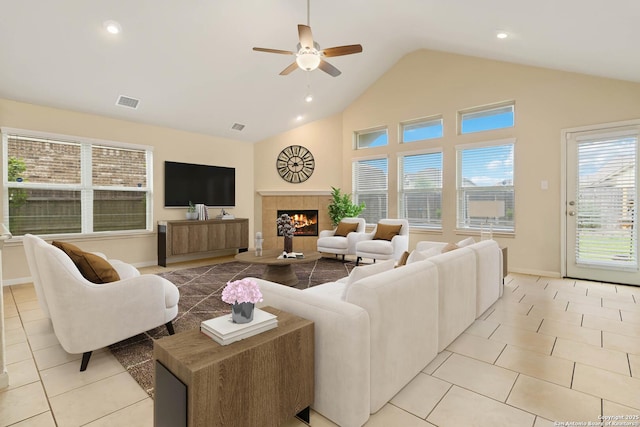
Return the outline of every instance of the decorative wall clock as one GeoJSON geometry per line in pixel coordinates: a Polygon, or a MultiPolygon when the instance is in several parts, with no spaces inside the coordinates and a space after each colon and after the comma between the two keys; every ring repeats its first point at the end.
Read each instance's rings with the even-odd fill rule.
{"type": "Polygon", "coordinates": [[[311,152],[305,147],[298,145],[292,145],[283,149],[277,157],[276,167],[279,175],[284,180],[291,183],[300,183],[306,181],[313,173],[315,166],[315,161],[311,152]]]}

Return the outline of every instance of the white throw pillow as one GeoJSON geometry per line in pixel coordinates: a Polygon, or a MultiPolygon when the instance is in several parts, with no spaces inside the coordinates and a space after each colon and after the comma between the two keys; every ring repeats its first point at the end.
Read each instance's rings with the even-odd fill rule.
{"type": "Polygon", "coordinates": [[[412,251],[407,260],[406,264],[408,265],[414,262],[425,260],[433,256],[440,254],[441,252],[440,248],[434,247],[423,251],[418,251],[416,250],[412,251]]]}
{"type": "Polygon", "coordinates": [[[468,246],[473,244],[476,243],[473,237],[468,237],[458,242],[457,245],[459,248],[468,246]]]}
{"type": "Polygon", "coordinates": [[[385,271],[392,270],[395,265],[395,260],[392,259],[384,261],[378,262],[368,265],[355,267],[351,272],[348,277],[348,279],[342,295],[342,299],[345,300],[348,291],[351,285],[356,282],[362,279],[385,271]]]}

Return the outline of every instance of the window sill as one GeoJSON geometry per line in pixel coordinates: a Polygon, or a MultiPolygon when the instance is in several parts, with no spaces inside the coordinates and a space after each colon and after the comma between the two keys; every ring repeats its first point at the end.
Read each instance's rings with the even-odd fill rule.
{"type": "MultiPolygon", "coordinates": [[[[37,235],[47,241],[56,240],[62,240],[71,242],[94,241],[98,241],[115,240],[127,238],[144,238],[155,237],[156,233],[154,231],[144,230],[139,230],[133,231],[123,231],[101,232],[81,234],[81,233],[56,234],[46,235],[37,235]]],[[[5,246],[22,245],[23,236],[16,236],[6,241],[5,246]]]]}
{"type": "MultiPolygon", "coordinates": [[[[455,229],[455,235],[466,236],[481,237],[481,231],[479,230],[459,229],[455,229]]],[[[515,238],[515,232],[501,231],[493,231],[492,234],[493,237],[508,238],[515,238]]]]}

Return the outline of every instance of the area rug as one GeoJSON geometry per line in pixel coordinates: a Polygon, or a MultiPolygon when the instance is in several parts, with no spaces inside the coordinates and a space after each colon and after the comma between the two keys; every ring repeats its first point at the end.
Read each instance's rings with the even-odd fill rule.
{"type": "MultiPolygon", "coordinates": [[[[227,282],[248,277],[262,277],[265,265],[247,264],[236,262],[229,262],[215,265],[184,269],[158,274],[176,285],[180,290],[179,312],[173,323],[176,333],[199,327],[201,321],[224,315],[230,312],[230,306],[221,300],[221,292],[227,282]]],[[[149,395],[153,397],[153,377],[154,373],[153,356],[153,341],[168,335],[166,328],[162,326],[109,346],[111,352],[124,367],[149,395]]],[[[338,259],[322,258],[317,261],[292,265],[300,282],[295,287],[301,289],[336,280],[347,276],[355,265],[352,261],[344,263],[338,259]]]]}

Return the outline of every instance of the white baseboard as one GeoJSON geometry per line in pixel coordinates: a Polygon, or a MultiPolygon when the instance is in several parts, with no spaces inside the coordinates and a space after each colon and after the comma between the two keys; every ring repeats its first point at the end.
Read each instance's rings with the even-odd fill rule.
{"type": "Polygon", "coordinates": [[[6,372],[1,373],[0,376],[0,390],[4,388],[8,387],[9,383],[9,379],[8,372],[4,371],[6,372]]]}
{"type": "Polygon", "coordinates": [[[23,284],[30,283],[34,282],[33,281],[30,275],[26,277],[17,278],[11,279],[3,279],[2,282],[3,287],[5,286],[9,286],[23,284]]]}
{"type": "Polygon", "coordinates": [[[556,278],[560,278],[562,277],[560,272],[550,271],[531,269],[509,268],[509,273],[514,273],[521,274],[538,276],[556,278]]]}

